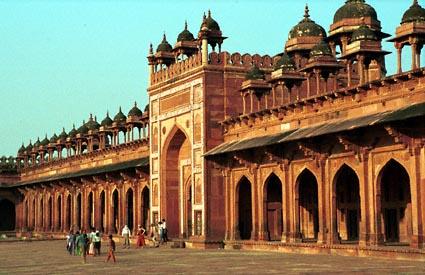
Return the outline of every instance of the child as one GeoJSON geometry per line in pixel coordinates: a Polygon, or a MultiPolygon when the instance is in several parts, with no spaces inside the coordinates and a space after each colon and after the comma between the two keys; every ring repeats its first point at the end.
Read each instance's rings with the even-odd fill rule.
{"type": "Polygon", "coordinates": [[[115,252],[115,241],[113,240],[113,236],[111,235],[109,235],[109,248],[108,255],[105,262],[108,262],[111,257],[112,257],[113,262],[114,264],[116,260],[115,259],[114,250],[115,252]]]}

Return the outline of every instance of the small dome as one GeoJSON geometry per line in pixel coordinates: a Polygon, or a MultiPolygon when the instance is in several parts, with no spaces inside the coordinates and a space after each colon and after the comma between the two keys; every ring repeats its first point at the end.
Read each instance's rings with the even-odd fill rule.
{"type": "Polygon", "coordinates": [[[73,138],[75,137],[78,132],[77,131],[75,128],[75,124],[74,123],[72,130],[69,132],[68,137],[73,138]]]}
{"type": "Polygon", "coordinates": [[[92,130],[97,130],[100,128],[100,124],[97,121],[96,116],[94,120],[91,113],[90,116],[89,121],[85,124],[88,129],[89,130],[94,131],[92,130]]]}
{"type": "Polygon", "coordinates": [[[49,143],[56,143],[58,139],[57,135],[54,133],[54,135],[50,138],[49,143]]]}
{"type": "Polygon", "coordinates": [[[148,103],[145,107],[144,112],[149,112],[149,105],[148,103]]]}
{"type": "Polygon", "coordinates": [[[247,73],[245,79],[247,80],[264,79],[265,79],[265,75],[263,71],[261,70],[254,64],[251,68],[247,73]]]}
{"type": "Polygon", "coordinates": [[[39,146],[40,148],[41,143],[39,138],[37,138],[37,140],[34,144],[34,148],[38,149],[39,146]]]}
{"type": "Polygon", "coordinates": [[[44,139],[41,141],[41,145],[43,146],[47,146],[49,143],[50,142],[48,138],[47,140],[47,134],[46,134],[44,139]]]}
{"type": "Polygon", "coordinates": [[[304,19],[302,20],[295,26],[290,30],[288,38],[291,39],[299,37],[314,37],[321,36],[326,37],[326,32],[323,27],[322,27],[309,18],[310,17],[309,12],[308,6],[306,4],[304,19]]]}
{"type": "Polygon", "coordinates": [[[414,0],[413,4],[410,7],[404,14],[401,21],[401,25],[406,23],[415,22],[424,22],[425,20],[425,9],[423,8],[419,5],[417,0],[414,0]]]}
{"type": "Polygon", "coordinates": [[[157,48],[157,52],[171,52],[172,50],[172,46],[167,42],[165,33],[164,32],[162,43],[161,41],[161,45],[160,43],[157,48]]]}
{"type": "Polygon", "coordinates": [[[326,56],[333,56],[331,49],[328,43],[325,42],[323,38],[321,38],[318,43],[314,46],[310,52],[310,59],[311,57],[326,56]]]}
{"type": "Polygon", "coordinates": [[[177,42],[186,41],[195,41],[194,36],[191,32],[187,30],[187,22],[185,22],[185,29],[178,35],[177,42]]]}
{"type": "Polygon", "coordinates": [[[288,55],[289,54],[284,53],[276,63],[274,67],[274,70],[277,70],[281,68],[283,69],[290,70],[295,70],[295,62],[293,58],[288,55]]]}
{"type": "Polygon", "coordinates": [[[378,39],[376,35],[369,27],[364,24],[362,24],[358,29],[353,32],[352,37],[352,42],[362,40],[368,40],[377,41],[378,39]]]}
{"type": "Polygon", "coordinates": [[[86,125],[85,121],[83,119],[83,124],[78,128],[77,133],[82,134],[87,134],[88,130],[89,130],[87,126],[86,125]]]}
{"type": "Polygon", "coordinates": [[[208,17],[206,19],[207,26],[209,30],[214,30],[219,31],[220,29],[220,28],[217,22],[211,17],[211,13],[209,9],[208,13],[208,17]]]}
{"type": "Polygon", "coordinates": [[[353,18],[370,17],[374,19],[374,20],[378,20],[377,18],[377,14],[374,8],[369,5],[365,3],[365,0],[347,0],[345,4],[336,11],[333,22],[336,23],[344,19],[353,18]]]}
{"type": "Polygon", "coordinates": [[[65,139],[69,136],[68,135],[65,131],[65,128],[63,128],[63,130],[61,134],[59,135],[59,139],[63,140],[67,140],[65,139]]]}
{"type": "Polygon", "coordinates": [[[128,117],[141,117],[143,113],[137,106],[137,104],[135,101],[134,106],[130,111],[129,110],[128,117]]]}
{"type": "Polygon", "coordinates": [[[106,126],[111,126],[113,122],[112,120],[109,116],[109,112],[108,111],[106,117],[102,120],[101,125],[101,126],[105,127],[106,126]]]}
{"type": "Polygon", "coordinates": [[[23,154],[24,153],[26,148],[25,147],[23,142],[22,144],[18,151],[18,154],[23,154]]]}
{"type": "Polygon", "coordinates": [[[30,152],[33,148],[33,144],[32,146],[31,140],[30,142],[26,148],[25,147],[25,151],[30,152]]]}
{"type": "Polygon", "coordinates": [[[120,106],[119,111],[114,117],[113,121],[118,123],[122,122],[126,122],[126,117],[122,112],[121,108],[120,106]]]}

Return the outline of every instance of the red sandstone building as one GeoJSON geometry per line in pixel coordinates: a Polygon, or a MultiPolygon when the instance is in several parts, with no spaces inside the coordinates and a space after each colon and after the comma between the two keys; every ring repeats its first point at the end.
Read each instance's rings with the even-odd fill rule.
{"type": "Polygon", "coordinates": [[[349,0],[336,11],[328,33],[311,19],[307,6],[301,21],[291,29],[283,53],[272,56],[231,54],[221,50],[225,40],[218,23],[207,13],[196,37],[185,27],[173,48],[165,36],[156,50],[151,46],[148,61],[150,70],[149,103],[143,112],[135,105],[126,116],[120,110],[112,120],[108,115],[100,124],[92,117],[80,127],[22,147],[15,158],[1,159],[0,186],[0,230],[16,232],[17,236],[62,236],[70,230],[97,228],[107,234],[117,234],[126,223],[134,230],[137,223],[147,227],[163,218],[167,219],[170,239],[184,240],[186,246],[267,249],[292,251],[305,249],[310,251],[333,250],[370,254],[380,252],[402,254],[396,247],[402,246],[408,257],[424,258],[425,236],[425,71],[420,64],[420,55],[425,39],[425,10],[415,0],[403,15],[394,37],[383,32],[375,10],[363,0],[349,0]],[[386,76],[385,56],[390,53],[381,49],[383,39],[394,43],[398,58],[397,75],[386,76]],[[401,69],[402,49],[411,51],[411,68],[401,69]]]}

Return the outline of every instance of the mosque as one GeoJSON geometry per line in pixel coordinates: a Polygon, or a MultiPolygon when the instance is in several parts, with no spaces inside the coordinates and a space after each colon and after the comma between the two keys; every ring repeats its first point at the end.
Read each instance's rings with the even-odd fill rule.
{"type": "Polygon", "coordinates": [[[146,228],[165,218],[168,223],[169,238],[183,242],[186,247],[238,249],[256,249],[308,253],[335,253],[351,255],[373,255],[425,260],[425,69],[421,67],[421,51],[425,41],[425,11],[416,0],[400,14],[401,22],[393,36],[383,32],[375,9],[363,0],[348,0],[336,11],[328,32],[311,18],[307,6],[301,19],[291,30],[282,53],[264,56],[224,52],[222,47],[226,39],[210,12],[204,15],[196,36],[185,26],[173,47],[165,35],[156,49],[151,45],[147,56],[150,76],[148,89],[149,103],[142,111],[136,104],[125,116],[121,108],[113,118],[108,114],[100,123],[92,116],[79,127],[22,146],[15,157],[0,158],[0,231],[20,237],[61,237],[71,230],[97,228],[106,234],[118,234],[125,224],[133,230],[140,224],[146,228]],[[385,56],[391,53],[382,49],[382,41],[393,42],[398,59],[397,74],[386,76],[385,56]],[[411,68],[402,68],[403,50],[411,52],[411,68]]]}

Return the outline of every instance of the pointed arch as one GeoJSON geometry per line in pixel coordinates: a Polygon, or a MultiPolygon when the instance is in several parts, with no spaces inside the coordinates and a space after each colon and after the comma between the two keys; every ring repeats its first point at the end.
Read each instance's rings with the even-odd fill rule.
{"type": "Polygon", "coordinates": [[[358,242],[360,233],[359,231],[360,227],[361,214],[360,203],[360,193],[359,178],[354,170],[346,164],[343,164],[335,175],[332,187],[332,193],[333,215],[335,222],[334,227],[334,231],[337,232],[338,239],[342,242],[347,241],[353,241],[358,242]]]}
{"type": "Polygon", "coordinates": [[[265,180],[263,195],[264,193],[263,205],[266,230],[268,234],[268,240],[281,240],[282,232],[283,228],[282,197],[282,183],[275,173],[271,173],[269,177],[265,180]]]}
{"type": "Polygon", "coordinates": [[[238,222],[237,227],[239,234],[239,238],[243,240],[247,240],[251,238],[251,232],[253,228],[252,223],[252,193],[251,189],[252,184],[244,175],[239,181],[236,188],[236,193],[237,197],[236,199],[237,219],[238,222]]]}
{"type": "Polygon", "coordinates": [[[126,220],[125,224],[127,224],[131,231],[132,232],[133,232],[137,229],[134,226],[134,208],[133,204],[134,200],[134,193],[132,188],[131,187],[127,190],[126,195],[126,202],[125,207],[126,207],[125,211],[126,215],[126,220]]]}
{"type": "Polygon", "coordinates": [[[112,193],[112,213],[113,229],[112,227],[113,232],[118,233],[121,225],[119,223],[119,193],[117,189],[113,189],[115,190],[112,193]]]}
{"type": "Polygon", "coordinates": [[[143,228],[149,228],[149,222],[150,218],[149,214],[150,212],[150,203],[149,190],[148,186],[145,186],[142,191],[141,193],[142,211],[141,215],[142,225],[143,228]]]}
{"type": "Polygon", "coordinates": [[[105,192],[103,189],[100,193],[100,208],[101,212],[100,223],[100,230],[103,232],[105,232],[106,216],[106,199],[105,192]]]}
{"type": "Polygon", "coordinates": [[[296,183],[296,187],[297,193],[295,202],[297,231],[302,241],[317,241],[317,237],[319,230],[318,203],[318,187],[316,178],[312,172],[305,168],[297,178],[296,183]]]}
{"type": "Polygon", "coordinates": [[[380,209],[380,220],[379,224],[386,243],[410,243],[413,234],[412,225],[412,218],[410,180],[408,172],[400,163],[393,159],[390,159],[384,166],[379,173],[377,187],[377,202],[381,204],[378,209],[380,209]]]}

